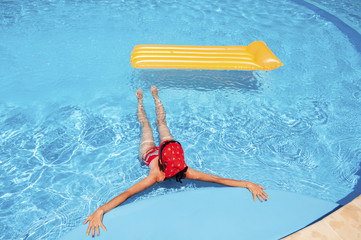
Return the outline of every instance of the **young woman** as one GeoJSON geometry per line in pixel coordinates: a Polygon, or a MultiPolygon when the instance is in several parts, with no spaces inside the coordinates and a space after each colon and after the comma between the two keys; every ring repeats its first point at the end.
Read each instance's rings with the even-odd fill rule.
{"type": "Polygon", "coordinates": [[[93,238],[96,231],[99,236],[99,225],[106,231],[106,229],[102,222],[103,215],[124,202],[128,198],[146,189],[159,182],[163,181],[167,178],[175,176],[176,180],[180,182],[183,178],[217,183],[229,186],[247,188],[253,195],[254,201],[256,201],[256,195],[262,203],[262,199],[267,201],[268,195],[263,191],[265,188],[259,185],[246,181],[227,179],[197,171],[187,166],[184,160],[184,155],[182,147],[180,143],[175,141],[168,128],[165,120],[166,114],[163,106],[158,96],[158,89],[152,85],[151,90],[155,102],[157,119],[156,122],[158,128],[161,145],[158,148],[155,144],[151,127],[146,115],[143,104],[143,94],[141,89],[137,90],[136,94],[138,101],[137,116],[142,128],[139,150],[139,155],[142,160],[150,169],[148,176],[143,179],[104,205],[98,208],[92,215],[88,216],[84,223],[90,222],[87,231],[88,236],[91,230],[93,238]]]}

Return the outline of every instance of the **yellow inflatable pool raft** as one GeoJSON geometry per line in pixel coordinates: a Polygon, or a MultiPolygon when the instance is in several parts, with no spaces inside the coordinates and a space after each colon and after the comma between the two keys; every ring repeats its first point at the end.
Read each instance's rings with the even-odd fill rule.
{"type": "Polygon", "coordinates": [[[266,71],[275,69],[283,65],[283,64],[271,51],[263,41],[256,41],[246,46],[192,46],[170,45],[138,45],[134,47],[131,57],[131,63],[133,67],[138,68],[174,69],[206,69],[229,70],[262,70],[266,71]]]}

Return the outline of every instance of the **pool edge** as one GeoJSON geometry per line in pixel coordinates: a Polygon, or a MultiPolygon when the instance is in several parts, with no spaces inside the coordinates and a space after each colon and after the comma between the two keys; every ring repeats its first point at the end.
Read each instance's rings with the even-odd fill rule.
{"type": "Polygon", "coordinates": [[[346,205],[329,214],[320,220],[307,227],[296,232],[282,239],[285,240],[290,240],[311,239],[315,237],[323,237],[326,239],[337,239],[341,240],[352,239],[361,239],[361,194],[352,201],[346,205]]]}

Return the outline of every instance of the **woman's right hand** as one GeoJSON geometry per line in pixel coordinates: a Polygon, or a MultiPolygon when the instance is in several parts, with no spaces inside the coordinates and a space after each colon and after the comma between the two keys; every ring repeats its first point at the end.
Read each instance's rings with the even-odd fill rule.
{"type": "Polygon", "coordinates": [[[109,211],[123,203],[124,201],[135,194],[140,192],[147,188],[148,188],[156,183],[157,183],[157,175],[153,173],[153,174],[150,173],[147,177],[135,184],[127,190],[122,193],[101,207],[96,210],[93,214],[88,217],[87,218],[84,223],[85,224],[89,221],[89,225],[87,231],[87,235],[89,235],[91,229],[93,238],[95,235],[95,231],[96,229],[98,235],[100,234],[99,230],[99,226],[101,226],[106,232],[106,229],[102,223],[102,219],[105,212],[109,212],[109,211]]]}
{"type": "Polygon", "coordinates": [[[89,223],[89,224],[86,235],[88,236],[91,229],[92,233],[93,238],[95,235],[95,228],[98,236],[100,234],[99,230],[99,226],[101,226],[106,232],[106,229],[102,222],[104,211],[100,208],[96,210],[92,215],[88,216],[84,223],[85,225],[88,221],[89,223]]]}

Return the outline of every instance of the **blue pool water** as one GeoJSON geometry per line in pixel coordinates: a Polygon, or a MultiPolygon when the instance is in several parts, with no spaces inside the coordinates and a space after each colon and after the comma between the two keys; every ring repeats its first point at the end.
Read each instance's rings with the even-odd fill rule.
{"type": "MultiPolygon", "coordinates": [[[[78,225],[97,208],[147,175],[148,170],[137,158],[140,129],[136,116],[135,89],[144,88],[146,111],[154,129],[155,112],[149,89],[152,84],[158,85],[167,114],[167,120],[172,133],[183,145],[188,164],[195,169],[229,178],[244,179],[258,183],[269,189],[293,192],[332,202],[346,203],[350,194],[360,194],[361,132],[361,53],[355,44],[360,29],[356,22],[359,16],[342,12],[338,22],[333,18],[342,4],[337,7],[325,5],[324,0],[316,3],[324,10],[316,11],[300,0],[264,1],[89,1],[8,1],[0,1],[0,223],[1,239],[57,239],[78,225]],[[284,64],[281,68],[268,72],[215,71],[139,70],[130,67],[130,53],[136,44],[231,45],[246,45],[255,40],[263,40],[284,64]],[[350,25],[355,32],[344,31],[350,25]]],[[[181,185],[171,181],[156,186],[131,200],[145,199],[171,192],[184,191],[202,186],[189,182],[181,185]]]]}

